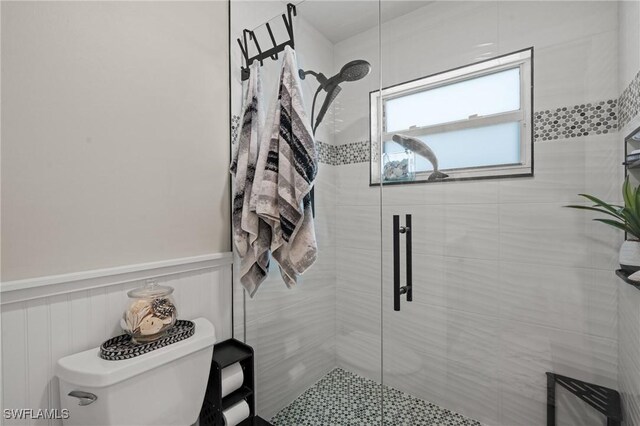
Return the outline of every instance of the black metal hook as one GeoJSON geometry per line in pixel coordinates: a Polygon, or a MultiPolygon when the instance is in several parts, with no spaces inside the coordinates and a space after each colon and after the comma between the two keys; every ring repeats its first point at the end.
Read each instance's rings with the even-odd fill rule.
{"type": "Polygon", "coordinates": [[[240,39],[238,39],[238,43],[241,45],[241,49],[244,57],[245,59],[245,64],[247,68],[249,65],[249,55],[247,39],[247,34],[251,34],[252,33],[248,30],[244,29],[243,32],[243,43],[240,42],[240,39]]]}
{"type": "Polygon", "coordinates": [[[243,81],[249,78],[249,67],[255,60],[259,60],[261,67],[264,63],[264,59],[271,58],[275,60],[278,59],[278,54],[288,46],[295,49],[293,26],[293,17],[297,15],[297,10],[294,4],[289,3],[287,6],[287,14],[281,14],[290,39],[278,45],[274,35],[270,23],[266,23],[267,30],[271,39],[273,46],[264,52],[262,50],[254,32],[246,29],[243,30],[243,43],[239,38],[237,39],[247,66],[241,67],[241,76],[243,81]],[[249,52],[247,38],[247,33],[254,44],[259,54],[249,57],[249,52]]]}
{"type": "Polygon", "coordinates": [[[292,43],[293,43],[293,36],[294,38],[293,29],[293,22],[292,15],[297,17],[297,10],[294,4],[288,3],[287,6],[287,10],[288,20],[284,13],[283,15],[282,13],[282,18],[292,43]]]}
{"type": "Polygon", "coordinates": [[[291,3],[288,3],[287,6],[287,10],[289,17],[289,21],[292,22],[292,18],[291,15],[293,12],[293,16],[297,16],[297,10],[295,5],[291,3]]]}
{"type": "Polygon", "coordinates": [[[237,41],[240,47],[243,57],[245,61],[245,64],[248,60],[248,55],[241,42],[240,39],[237,39],[237,41]]]}
{"type": "Polygon", "coordinates": [[[244,59],[245,67],[241,66],[241,74],[243,79],[248,78],[249,68],[249,58],[248,53],[247,40],[246,36],[249,31],[245,29],[243,32],[243,43],[238,37],[237,41],[240,47],[244,59]]]}
{"type": "Polygon", "coordinates": [[[292,14],[294,15],[293,16],[297,16],[297,10],[295,5],[291,3],[287,3],[287,9],[289,20],[289,24],[287,28],[289,32],[290,40],[290,45],[293,49],[294,45],[294,37],[293,22],[292,14]]]}
{"type": "MultiPolygon", "coordinates": [[[[269,23],[266,23],[266,27],[268,31],[270,37],[274,48],[277,48],[277,43],[273,34],[271,27],[269,23]]],[[[278,54],[276,51],[271,57],[272,59],[277,60],[278,58],[278,54]]]]}
{"type": "MultiPolygon", "coordinates": [[[[255,45],[258,52],[257,58],[260,62],[261,67],[263,64],[263,59],[262,51],[260,47],[259,43],[255,35],[256,34],[252,31],[249,32],[250,36],[250,40],[251,38],[253,40],[255,45]]],[[[252,63],[253,61],[256,58],[252,58],[252,63]]]]}

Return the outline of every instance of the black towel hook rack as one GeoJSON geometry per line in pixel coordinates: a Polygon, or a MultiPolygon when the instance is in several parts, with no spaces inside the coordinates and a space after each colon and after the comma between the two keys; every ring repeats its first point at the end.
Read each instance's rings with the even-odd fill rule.
{"type": "Polygon", "coordinates": [[[269,58],[277,60],[279,52],[281,52],[288,46],[295,48],[294,38],[293,17],[297,15],[296,6],[290,3],[287,6],[287,14],[281,14],[289,39],[289,40],[279,44],[276,41],[270,23],[265,24],[271,40],[273,47],[263,52],[254,31],[244,29],[242,40],[238,37],[237,41],[240,47],[242,55],[244,59],[245,66],[241,66],[241,78],[243,81],[248,79],[250,74],[249,66],[257,59],[262,67],[264,64],[264,60],[269,58]],[[247,36],[252,40],[258,53],[249,58],[249,52],[247,36]]]}

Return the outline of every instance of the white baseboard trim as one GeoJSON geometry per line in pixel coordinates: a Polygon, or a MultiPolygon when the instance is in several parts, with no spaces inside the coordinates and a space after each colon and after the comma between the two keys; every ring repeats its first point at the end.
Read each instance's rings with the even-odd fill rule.
{"type": "Polygon", "coordinates": [[[2,305],[58,295],[135,281],[187,272],[226,266],[233,264],[233,256],[231,252],[223,252],[175,259],[87,271],[4,282],[0,283],[0,304],[2,305]]]}

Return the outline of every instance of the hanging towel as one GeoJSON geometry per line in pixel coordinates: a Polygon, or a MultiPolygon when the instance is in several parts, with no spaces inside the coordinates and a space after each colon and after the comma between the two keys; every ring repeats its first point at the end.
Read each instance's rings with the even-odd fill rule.
{"type": "Polygon", "coordinates": [[[240,281],[252,297],[261,283],[266,278],[269,264],[269,249],[271,241],[271,228],[263,219],[259,218],[255,210],[251,208],[250,203],[259,149],[260,131],[262,127],[262,96],[260,72],[260,65],[252,64],[243,102],[240,126],[230,170],[234,178],[234,190],[232,214],[233,235],[234,245],[240,258],[240,281]]]}
{"type": "Polygon", "coordinates": [[[256,206],[257,214],[268,222],[272,230],[271,250],[274,258],[278,261],[282,277],[288,286],[296,285],[298,275],[304,273],[315,261],[317,254],[317,246],[309,194],[314,184],[317,173],[317,153],[309,120],[304,107],[295,52],[287,45],[284,54],[277,101],[272,120],[267,129],[270,133],[267,147],[263,146],[260,153],[261,180],[256,206]]]}

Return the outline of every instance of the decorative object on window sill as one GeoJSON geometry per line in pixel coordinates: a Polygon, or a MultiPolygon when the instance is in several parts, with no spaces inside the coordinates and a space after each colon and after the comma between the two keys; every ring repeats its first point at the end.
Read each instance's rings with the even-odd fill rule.
{"type": "Polygon", "coordinates": [[[127,294],[131,300],[121,319],[121,325],[124,331],[131,336],[132,342],[138,344],[152,342],[164,337],[171,328],[175,325],[177,317],[177,312],[174,301],[171,295],[173,292],[173,287],[158,285],[157,281],[153,280],[148,280],[145,286],[131,290],[127,294]]]}
{"type": "Polygon", "coordinates": [[[396,142],[407,150],[412,152],[428,160],[433,165],[433,171],[426,180],[431,181],[442,180],[448,177],[448,175],[438,170],[438,161],[436,156],[432,149],[424,142],[422,140],[408,136],[398,134],[394,134],[392,138],[394,142],[396,142]]]}
{"type": "Polygon", "coordinates": [[[608,203],[590,195],[584,194],[579,195],[593,202],[594,206],[573,205],[565,206],[571,208],[595,211],[604,214],[613,218],[597,218],[593,220],[603,223],[626,232],[631,239],[624,241],[620,249],[619,256],[619,262],[622,269],[627,272],[634,272],[640,270],[640,187],[632,187],[628,177],[624,181],[622,190],[624,202],[624,206],[617,205],[608,203]]]}
{"type": "Polygon", "coordinates": [[[385,182],[394,181],[411,181],[415,180],[415,156],[413,152],[406,149],[404,152],[390,153],[385,153],[383,157],[384,170],[383,171],[383,178],[385,182]]]}

